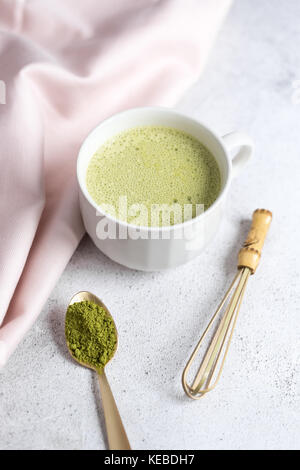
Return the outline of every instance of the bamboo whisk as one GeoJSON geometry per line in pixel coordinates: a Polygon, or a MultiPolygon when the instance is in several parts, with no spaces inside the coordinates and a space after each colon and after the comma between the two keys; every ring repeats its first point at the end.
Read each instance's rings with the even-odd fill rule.
{"type": "Polygon", "coordinates": [[[238,255],[238,271],[233,281],[199,341],[184,369],[182,377],[182,383],[184,390],[189,397],[195,399],[199,399],[215,387],[221,375],[230,344],[248,279],[250,274],[254,274],[259,263],[263,244],[272,219],[272,213],[264,209],[257,209],[253,214],[252,224],[246,240],[238,255]],[[193,362],[200,348],[219,317],[218,314],[224,309],[224,313],[202,358],[200,366],[191,385],[187,384],[187,375],[193,362]],[[231,293],[232,293],[230,300],[228,300],[231,293]]]}

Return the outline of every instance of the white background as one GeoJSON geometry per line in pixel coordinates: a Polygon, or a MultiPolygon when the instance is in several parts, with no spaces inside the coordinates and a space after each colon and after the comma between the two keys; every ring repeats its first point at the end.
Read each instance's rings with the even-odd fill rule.
{"type": "Polygon", "coordinates": [[[299,440],[299,341],[299,255],[300,103],[293,103],[293,82],[300,79],[300,1],[237,0],[234,5],[221,31],[202,78],[181,102],[178,108],[212,126],[221,134],[234,130],[245,130],[256,142],[256,155],[241,175],[232,185],[222,226],[215,239],[202,255],[189,264],[171,271],[153,274],[131,271],[112,262],[98,251],[88,238],[84,238],[55,289],[38,321],[19,347],[0,377],[0,447],[4,449],[105,449],[104,424],[96,377],[93,373],[76,365],[69,359],[64,340],[64,313],[69,299],[75,291],[85,289],[96,293],[110,309],[116,321],[120,336],[120,345],[117,355],[106,370],[133,449],[253,449],[296,448],[299,440]],[[186,398],[181,387],[181,373],[191,350],[235,273],[237,253],[247,232],[252,212],[257,206],[273,210],[274,217],[258,272],[250,279],[223,375],[216,389],[198,403],[186,398]]]}

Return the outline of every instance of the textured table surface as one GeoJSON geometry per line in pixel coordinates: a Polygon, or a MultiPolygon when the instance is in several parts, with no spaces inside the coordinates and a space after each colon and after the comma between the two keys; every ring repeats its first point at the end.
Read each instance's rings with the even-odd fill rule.
{"type": "Polygon", "coordinates": [[[182,267],[162,273],[145,273],[128,270],[110,261],[96,249],[88,238],[84,238],[48,301],[39,319],[21,344],[0,376],[0,449],[104,449],[106,445],[103,416],[96,377],[89,371],[76,365],[69,359],[64,340],[64,314],[68,300],[75,291],[85,289],[95,292],[109,307],[115,318],[120,336],[120,345],[117,356],[106,370],[133,448],[138,449],[199,449],[296,448],[299,441],[299,354],[299,245],[297,233],[299,229],[300,124],[300,100],[294,87],[300,79],[300,5],[298,0],[286,2],[261,0],[238,0],[234,5],[223,27],[202,78],[181,102],[178,108],[202,120],[222,134],[234,130],[244,130],[252,136],[256,144],[255,156],[247,168],[232,185],[221,229],[211,245],[197,259],[182,267]],[[188,355],[235,273],[237,251],[246,234],[252,212],[257,206],[273,210],[274,218],[263,254],[263,260],[255,276],[250,279],[229,355],[222,378],[216,390],[199,402],[194,402],[186,398],[181,387],[181,374],[188,355]]]}

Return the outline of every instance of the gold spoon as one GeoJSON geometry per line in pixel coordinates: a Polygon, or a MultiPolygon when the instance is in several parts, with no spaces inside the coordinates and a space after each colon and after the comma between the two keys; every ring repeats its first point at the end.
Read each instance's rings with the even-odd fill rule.
{"type": "MultiPolygon", "coordinates": [[[[73,359],[83,366],[87,367],[96,371],[98,376],[105,419],[108,441],[110,450],[131,450],[131,449],[119,412],[105,374],[104,369],[100,371],[90,364],[82,362],[75,357],[68,346],[69,351],[73,359]]],[[[108,362],[111,360],[117,349],[118,343],[118,333],[113,319],[107,307],[102,303],[100,299],[90,292],[85,291],[81,291],[73,296],[69,304],[70,305],[77,302],[89,301],[99,305],[106,310],[107,315],[112,319],[115,328],[117,339],[115,350],[108,362]]]]}

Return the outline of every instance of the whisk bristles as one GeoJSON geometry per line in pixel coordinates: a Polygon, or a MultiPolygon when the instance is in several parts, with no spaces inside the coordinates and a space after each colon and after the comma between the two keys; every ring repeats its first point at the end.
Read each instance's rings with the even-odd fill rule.
{"type": "Polygon", "coordinates": [[[223,368],[230,344],[238,316],[246,285],[251,272],[249,268],[244,268],[239,270],[233,281],[195,348],[183,372],[182,379],[183,388],[189,397],[195,399],[199,399],[215,387],[220,377],[223,368]],[[226,307],[214,334],[204,354],[199,368],[191,385],[187,384],[187,375],[194,360],[208,334],[221,316],[219,315],[225,305],[226,307]],[[233,294],[228,302],[227,301],[231,293],[233,294]]]}

